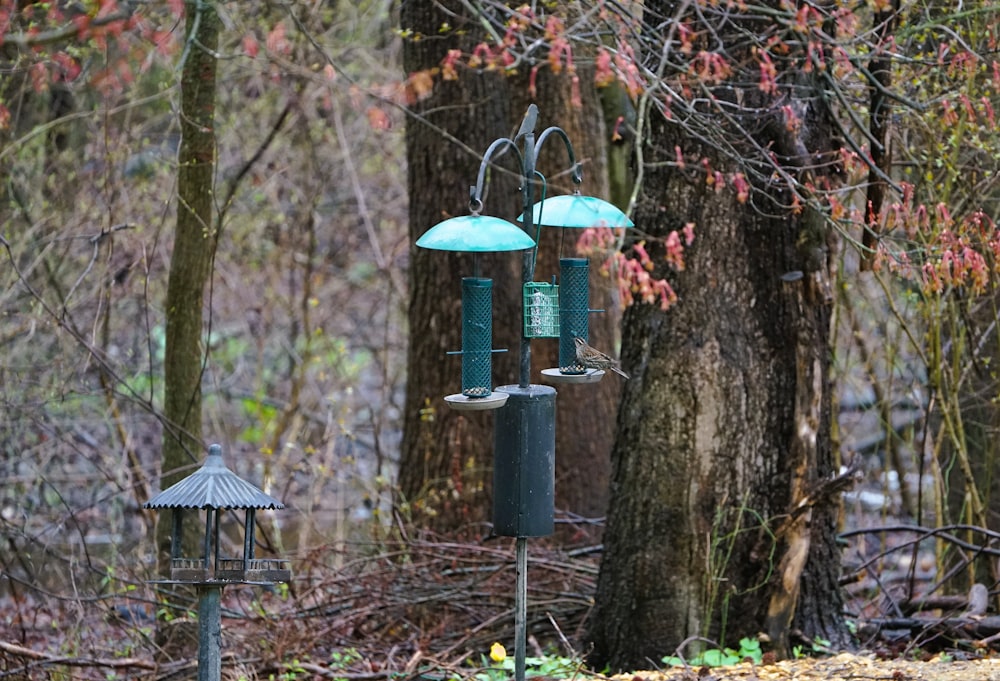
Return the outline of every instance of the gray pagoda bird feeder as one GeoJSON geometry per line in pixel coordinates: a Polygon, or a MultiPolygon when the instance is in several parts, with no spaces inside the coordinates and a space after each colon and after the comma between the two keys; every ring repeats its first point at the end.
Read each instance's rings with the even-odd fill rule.
{"type": "Polygon", "coordinates": [[[284,505],[255,486],[239,477],[224,464],[220,445],[212,445],[202,467],[189,476],[158,494],[144,504],[144,508],[158,510],[171,509],[172,515],[170,578],[159,583],[186,584],[196,587],[198,592],[199,650],[198,681],[218,681],[221,676],[221,590],[225,585],[236,584],[271,585],[291,579],[290,561],[272,558],[259,559],[255,555],[255,531],[256,511],[262,509],[283,509],[284,505]],[[244,511],[244,532],[242,557],[222,557],[220,545],[220,514],[225,511],[244,511]],[[205,511],[204,537],[200,556],[181,556],[184,522],[200,511],[205,511]]]}

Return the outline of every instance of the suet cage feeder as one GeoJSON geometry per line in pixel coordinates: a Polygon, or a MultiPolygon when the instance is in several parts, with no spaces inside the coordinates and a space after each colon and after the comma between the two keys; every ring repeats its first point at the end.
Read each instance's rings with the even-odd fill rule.
{"type": "Polygon", "coordinates": [[[523,285],[523,298],[524,336],[528,338],[546,338],[559,337],[560,331],[560,314],[559,287],[556,283],[534,282],[528,282],[523,285]]]}

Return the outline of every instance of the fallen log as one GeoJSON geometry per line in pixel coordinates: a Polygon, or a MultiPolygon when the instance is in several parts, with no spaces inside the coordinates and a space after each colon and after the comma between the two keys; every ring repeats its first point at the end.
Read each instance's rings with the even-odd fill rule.
{"type": "Polygon", "coordinates": [[[966,616],[935,618],[906,617],[886,618],[874,618],[858,622],[858,634],[863,637],[875,637],[887,631],[897,632],[906,631],[912,636],[919,634],[932,634],[945,637],[954,641],[967,641],[972,642],[1000,635],[1000,615],[982,617],[966,616]]]}

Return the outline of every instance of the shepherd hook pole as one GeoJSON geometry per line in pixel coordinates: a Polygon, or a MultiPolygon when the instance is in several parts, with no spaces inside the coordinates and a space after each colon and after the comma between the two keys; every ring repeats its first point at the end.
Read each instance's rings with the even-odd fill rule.
{"type": "Polygon", "coordinates": [[[526,611],[527,595],[527,538],[519,536],[516,540],[516,583],[515,606],[515,681],[525,681],[525,670],[527,615],[526,611]]]}

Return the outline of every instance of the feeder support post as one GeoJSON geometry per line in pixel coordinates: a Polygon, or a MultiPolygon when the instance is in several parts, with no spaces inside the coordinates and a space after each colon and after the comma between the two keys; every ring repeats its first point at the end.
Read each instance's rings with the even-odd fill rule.
{"type": "MultiPolygon", "coordinates": [[[[532,209],[534,198],[534,180],[536,159],[534,127],[537,119],[537,107],[531,103],[515,142],[523,136],[524,146],[522,157],[523,170],[521,181],[523,228],[528,236],[535,240],[535,229],[532,209]]],[[[520,347],[520,360],[519,387],[527,389],[530,384],[531,352],[530,338],[525,334],[522,324],[520,347]]],[[[523,252],[522,275],[522,285],[533,280],[537,243],[537,239],[535,248],[527,249],[523,252]]]]}
{"type": "Polygon", "coordinates": [[[199,587],[198,612],[198,636],[199,640],[198,659],[198,681],[221,681],[221,586],[199,587]]]}

